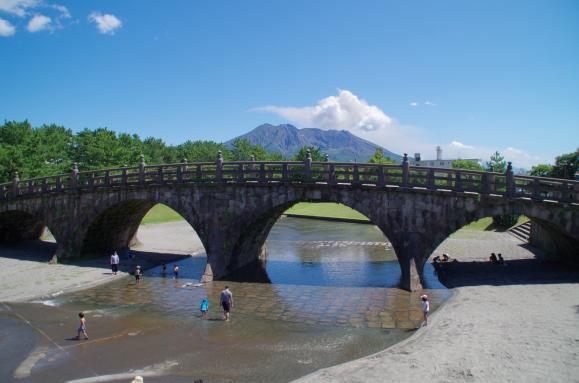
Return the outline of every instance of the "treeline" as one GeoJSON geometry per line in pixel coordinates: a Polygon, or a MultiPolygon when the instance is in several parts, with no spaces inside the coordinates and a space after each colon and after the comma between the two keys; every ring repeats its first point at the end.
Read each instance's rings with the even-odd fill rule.
{"type": "Polygon", "coordinates": [[[215,160],[218,151],[222,152],[225,161],[251,160],[251,154],[258,160],[285,160],[280,153],[269,153],[261,145],[253,145],[246,140],[237,140],[231,148],[223,144],[212,141],[187,141],[178,145],[167,145],[162,139],[150,137],[142,139],[136,134],[117,133],[105,128],[92,130],[86,129],[74,134],[70,129],[54,124],[33,128],[28,121],[21,122],[7,121],[0,128],[0,182],[7,182],[12,179],[14,172],[18,172],[21,179],[54,175],[69,172],[74,162],[81,171],[110,167],[137,166],[140,154],[144,155],[147,164],[177,163],[185,159],[190,162],[207,162],[215,160]]]}

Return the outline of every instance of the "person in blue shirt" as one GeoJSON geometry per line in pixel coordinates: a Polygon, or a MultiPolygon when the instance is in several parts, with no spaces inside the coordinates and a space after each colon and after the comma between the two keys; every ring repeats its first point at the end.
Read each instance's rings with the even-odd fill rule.
{"type": "Polygon", "coordinates": [[[208,310],[209,303],[207,298],[206,297],[202,299],[200,307],[201,315],[201,319],[205,321],[206,317],[208,310]]]}

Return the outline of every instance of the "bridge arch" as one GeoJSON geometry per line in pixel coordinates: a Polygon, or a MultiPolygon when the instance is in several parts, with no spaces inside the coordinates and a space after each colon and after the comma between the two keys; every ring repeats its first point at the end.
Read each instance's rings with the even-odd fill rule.
{"type": "Polygon", "coordinates": [[[81,253],[94,255],[109,254],[113,251],[127,249],[136,243],[136,235],[145,215],[157,204],[162,204],[178,214],[191,226],[193,231],[198,232],[198,226],[195,213],[191,211],[191,207],[186,207],[179,203],[175,203],[174,199],[161,198],[152,198],[147,196],[119,201],[113,201],[108,204],[101,204],[100,209],[96,210],[88,219],[86,228],[83,236],[81,253]]]}
{"type": "Polygon", "coordinates": [[[538,225],[551,237],[556,247],[555,252],[559,257],[577,261],[577,248],[579,248],[579,228],[573,218],[573,212],[569,209],[555,209],[548,203],[540,203],[523,200],[505,200],[501,198],[482,202],[474,208],[467,206],[461,209],[451,209],[450,217],[440,221],[439,230],[436,231],[432,241],[428,246],[427,254],[430,254],[445,240],[453,233],[467,225],[482,218],[509,214],[516,215],[525,215],[532,221],[533,225],[538,225]]]}
{"type": "Polygon", "coordinates": [[[354,210],[367,217],[382,233],[390,241],[388,234],[392,235],[391,227],[383,224],[379,225],[372,219],[373,213],[371,207],[368,203],[360,202],[358,198],[353,198],[351,193],[343,192],[321,192],[317,190],[301,190],[297,188],[291,192],[278,195],[274,198],[263,201],[256,206],[252,206],[246,213],[247,218],[234,241],[232,255],[225,266],[224,275],[230,274],[249,265],[255,265],[260,260],[267,259],[267,251],[265,244],[271,230],[274,225],[287,210],[296,204],[301,202],[324,203],[322,202],[338,203],[354,210]]]}
{"type": "Polygon", "coordinates": [[[16,242],[24,240],[30,240],[39,239],[45,230],[46,225],[44,217],[38,215],[27,211],[19,210],[9,210],[0,212],[0,243],[5,243],[16,242]]]}

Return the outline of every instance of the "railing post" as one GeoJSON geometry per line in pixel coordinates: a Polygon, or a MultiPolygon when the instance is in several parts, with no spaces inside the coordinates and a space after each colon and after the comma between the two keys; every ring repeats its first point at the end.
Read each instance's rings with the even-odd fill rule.
{"type": "Polygon", "coordinates": [[[572,202],[572,197],[569,193],[569,185],[566,181],[562,181],[560,186],[561,190],[560,197],[560,201],[565,203],[572,202]]]}
{"type": "Polygon", "coordinates": [[[402,184],[401,186],[405,188],[409,186],[409,163],[407,153],[404,153],[402,164],[401,163],[402,169],[402,184]]]}
{"type": "Polygon", "coordinates": [[[479,189],[480,194],[485,195],[489,194],[490,192],[490,178],[488,173],[486,172],[481,175],[481,179],[480,190],[479,189]]]}
{"type": "Polygon", "coordinates": [[[329,164],[329,156],[330,155],[326,154],[324,156],[324,162],[327,163],[323,165],[324,173],[325,173],[323,178],[325,179],[328,184],[330,183],[329,164]]]}
{"type": "Polygon", "coordinates": [[[187,171],[186,170],[187,164],[187,160],[185,157],[182,161],[182,165],[178,166],[177,167],[176,177],[178,183],[183,183],[183,172],[187,171]]]}
{"type": "Polygon", "coordinates": [[[508,161],[507,166],[506,173],[506,185],[507,197],[512,198],[510,197],[514,197],[515,193],[515,185],[513,172],[512,167],[512,163],[508,161]]]}
{"type": "MultiPolygon", "coordinates": [[[[255,171],[255,165],[252,163],[253,164],[249,164],[249,178],[258,178],[258,174],[253,172],[255,171]]],[[[250,160],[252,162],[256,162],[256,159],[254,155],[251,155],[250,160]]]]}
{"type": "Polygon", "coordinates": [[[104,180],[104,186],[106,187],[110,186],[110,171],[108,170],[105,171],[104,180]]]}
{"type": "Polygon", "coordinates": [[[157,183],[159,184],[163,184],[164,178],[164,174],[163,167],[161,164],[158,168],[157,173],[157,183]]]}
{"type": "Polygon", "coordinates": [[[307,152],[305,162],[305,182],[311,182],[311,170],[312,160],[311,153],[310,149],[307,149],[307,152]]]}
{"type": "Polygon", "coordinates": [[[12,195],[13,197],[17,197],[20,193],[19,192],[19,183],[20,181],[18,172],[14,172],[12,180],[12,195]]]}
{"type": "Polygon", "coordinates": [[[215,176],[216,182],[221,182],[222,180],[223,159],[222,152],[220,151],[218,151],[216,161],[216,172],[215,176]]]}
{"type": "Polygon", "coordinates": [[[427,181],[427,188],[431,190],[432,190],[436,189],[435,178],[435,169],[431,168],[429,170],[428,168],[427,181]]]}
{"type": "Polygon", "coordinates": [[[261,183],[265,183],[267,182],[265,168],[265,164],[263,163],[260,164],[259,175],[259,182],[261,183]]]}
{"type": "Polygon", "coordinates": [[[532,189],[533,187],[532,194],[532,199],[537,201],[541,200],[540,180],[537,178],[533,180],[532,189]]]}
{"type": "Polygon", "coordinates": [[[128,184],[128,171],[126,165],[122,168],[122,184],[125,188],[128,184]]]}
{"type": "Polygon", "coordinates": [[[45,193],[49,190],[48,189],[47,178],[45,178],[47,177],[43,178],[42,183],[42,192],[45,193]]]}
{"type": "Polygon", "coordinates": [[[203,177],[201,165],[197,164],[199,165],[196,165],[196,170],[195,177],[197,182],[201,182],[203,177]]]}
{"type": "Polygon", "coordinates": [[[145,181],[145,166],[146,168],[145,158],[143,154],[141,154],[139,158],[139,185],[142,186],[144,185],[145,181]]]}
{"type": "Polygon", "coordinates": [[[359,170],[358,165],[359,164],[355,163],[353,165],[353,179],[352,184],[355,185],[359,185],[360,183],[359,170]]]}
{"type": "Polygon", "coordinates": [[[72,192],[76,191],[78,186],[78,168],[77,163],[73,163],[70,176],[70,186],[69,186],[72,192]]]}
{"type": "Polygon", "coordinates": [[[336,182],[335,173],[335,165],[333,164],[329,164],[328,175],[328,184],[333,184],[331,185],[338,183],[336,182]]]}
{"type": "Polygon", "coordinates": [[[377,186],[380,187],[384,187],[385,185],[384,169],[384,165],[380,164],[378,166],[378,175],[377,186]]]}
{"type": "Polygon", "coordinates": [[[93,171],[94,172],[90,172],[89,175],[88,183],[89,189],[90,191],[94,191],[95,181],[95,172],[93,171]]]}
{"type": "Polygon", "coordinates": [[[462,190],[463,192],[462,181],[462,174],[460,170],[456,170],[455,173],[455,191],[461,192],[462,190]]]}
{"type": "Polygon", "coordinates": [[[286,183],[290,182],[289,177],[289,171],[288,164],[284,162],[282,165],[282,182],[286,183]]]}

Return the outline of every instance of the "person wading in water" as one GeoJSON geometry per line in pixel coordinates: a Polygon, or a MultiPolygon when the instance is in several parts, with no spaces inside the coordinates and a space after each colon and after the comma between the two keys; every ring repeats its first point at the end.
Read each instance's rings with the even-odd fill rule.
{"type": "Polygon", "coordinates": [[[232,294],[228,287],[229,286],[225,286],[225,289],[221,291],[220,299],[220,303],[223,308],[224,312],[224,320],[227,321],[230,319],[230,311],[233,306],[233,301],[232,294]]]}

